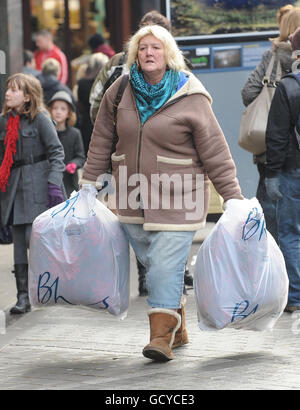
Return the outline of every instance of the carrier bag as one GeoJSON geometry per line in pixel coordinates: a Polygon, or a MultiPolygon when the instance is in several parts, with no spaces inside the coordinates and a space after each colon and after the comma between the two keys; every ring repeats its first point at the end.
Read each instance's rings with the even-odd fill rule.
{"type": "Polygon", "coordinates": [[[231,199],[226,204],[226,210],[200,248],[197,255],[194,277],[194,285],[199,328],[203,330],[219,330],[225,328],[229,328],[253,330],[263,330],[272,329],[286,306],[288,294],[288,278],[283,256],[273,237],[265,228],[265,223],[262,209],[257,198],[241,200],[231,199]]]}
{"type": "Polygon", "coordinates": [[[260,93],[246,108],[242,115],[238,143],[242,148],[256,155],[260,155],[266,151],[265,137],[269,112],[271,104],[276,88],[276,83],[279,82],[282,74],[280,62],[277,63],[276,78],[274,84],[270,84],[270,76],[275,60],[275,56],[273,52],[265,77],[263,80],[263,86],[260,93]]]}
{"type": "Polygon", "coordinates": [[[126,236],[116,216],[103,204],[96,199],[97,192],[95,188],[90,185],[84,185],[81,190],[72,194],[68,200],[48,210],[40,215],[34,220],[30,242],[29,265],[29,291],[30,301],[33,306],[74,305],[80,305],[100,310],[105,310],[116,316],[125,317],[129,304],[129,244],[126,236]]]}

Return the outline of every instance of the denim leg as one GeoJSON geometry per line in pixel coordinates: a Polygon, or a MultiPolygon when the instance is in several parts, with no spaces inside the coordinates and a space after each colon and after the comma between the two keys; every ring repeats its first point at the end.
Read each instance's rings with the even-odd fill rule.
{"type": "Polygon", "coordinates": [[[256,196],[263,210],[265,219],[266,227],[267,229],[272,235],[278,244],[278,233],[277,229],[276,210],[276,202],[271,199],[268,195],[266,191],[265,183],[264,166],[261,164],[257,164],[260,177],[259,176],[259,181],[257,189],[256,196]]]}
{"type": "Polygon", "coordinates": [[[148,235],[146,235],[142,224],[129,224],[123,223],[121,224],[134,251],[137,259],[139,260],[141,264],[147,268],[147,250],[149,246],[149,242],[148,235]]]}
{"type": "Polygon", "coordinates": [[[139,260],[146,265],[147,275],[146,281],[149,294],[147,302],[151,307],[158,307],[170,309],[175,309],[180,308],[180,303],[183,291],[185,266],[195,232],[193,231],[144,231],[142,225],[126,224],[122,224],[132,246],[139,260]]]}
{"type": "Polygon", "coordinates": [[[300,169],[286,173],[282,173],[280,183],[280,190],[284,197],[278,201],[277,210],[278,231],[279,239],[279,244],[284,257],[289,278],[289,287],[288,306],[300,306],[300,169]]]}

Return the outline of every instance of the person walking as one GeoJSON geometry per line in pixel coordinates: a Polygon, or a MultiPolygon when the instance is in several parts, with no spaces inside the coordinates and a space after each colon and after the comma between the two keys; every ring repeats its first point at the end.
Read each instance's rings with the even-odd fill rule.
{"type": "Polygon", "coordinates": [[[55,123],[58,136],[61,143],[64,149],[65,156],[64,160],[65,168],[63,179],[64,186],[66,191],[68,199],[73,191],[78,191],[78,175],[77,170],[83,167],[86,158],[81,134],[80,130],[74,127],[76,120],[75,107],[69,94],[64,91],[59,91],[53,95],[48,105],[51,116],[55,123]]]}
{"type": "MultiPolygon", "coordinates": [[[[280,35],[276,38],[271,40],[271,49],[264,52],[260,63],[250,75],[241,92],[244,105],[247,106],[260,94],[263,86],[263,80],[266,74],[267,68],[271,60],[273,54],[275,54],[275,59],[270,78],[270,86],[274,86],[276,78],[276,72],[278,61],[280,62],[282,76],[291,72],[292,61],[292,52],[291,45],[288,38],[300,25],[300,7],[295,7],[291,5],[287,5],[279,9],[277,16],[277,20],[279,27],[280,35]]],[[[268,196],[265,185],[266,167],[265,168],[266,158],[266,152],[259,155],[254,155],[254,163],[256,163],[259,175],[259,181],[257,189],[256,196],[263,208],[267,229],[278,243],[278,236],[276,214],[276,203],[268,196]]]]}
{"type": "Polygon", "coordinates": [[[42,65],[45,60],[49,58],[53,58],[57,60],[60,64],[61,69],[59,75],[59,79],[62,84],[66,85],[68,81],[69,71],[68,62],[66,56],[63,52],[58,46],[53,43],[53,37],[52,33],[48,30],[45,29],[40,31],[36,34],[35,40],[37,48],[34,53],[34,56],[37,70],[42,70],[42,65]]]}
{"type": "Polygon", "coordinates": [[[37,75],[37,79],[42,83],[44,103],[46,106],[50,100],[55,93],[59,91],[65,91],[71,96],[73,104],[75,104],[75,99],[71,90],[67,85],[63,85],[59,80],[60,72],[60,64],[55,58],[49,58],[44,61],[42,65],[42,69],[41,73],[37,75]]]}
{"type": "MultiPolygon", "coordinates": [[[[299,68],[297,74],[292,73],[283,77],[276,89],[270,108],[266,133],[266,175],[265,180],[266,190],[270,198],[277,204],[277,218],[279,245],[284,257],[289,278],[289,287],[288,300],[285,311],[291,313],[300,309],[300,193],[300,79],[299,68]]],[[[300,63],[300,27],[290,38],[293,51],[297,52],[296,58],[300,63]]]]}
{"type": "Polygon", "coordinates": [[[34,56],[32,51],[28,50],[24,50],[24,52],[23,56],[24,60],[23,73],[35,76],[35,77],[40,74],[40,71],[36,70],[35,67],[35,61],[34,56]]]}
{"type": "Polygon", "coordinates": [[[118,140],[114,148],[113,104],[124,75],[114,82],[104,95],[96,120],[87,159],[80,184],[91,184],[101,189],[106,173],[112,162],[112,173],[116,183],[116,200],[118,217],[138,258],[147,269],[148,304],[151,308],[148,313],[150,324],[150,342],[143,350],[143,356],[158,361],[167,361],[175,358],[171,349],[189,343],[185,320],[185,298],[183,294],[185,265],[195,232],[202,227],[206,217],[209,199],[208,191],[210,179],[225,201],[233,198],[243,199],[236,175],[236,169],[223,133],[211,109],[211,97],[200,81],[190,72],[185,70],[184,58],[171,34],[163,26],[149,25],[138,30],[129,41],[127,62],[129,79],[117,110],[117,126],[118,140]],[[164,174],[173,181],[167,188],[164,183],[164,174]]]}
{"type": "Polygon", "coordinates": [[[88,150],[93,127],[90,116],[90,107],[89,98],[91,89],[96,77],[103,66],[108,60],[108,57],[102,53],[96,53],[91,55],[86,66],[83,77],[79,79],[78,83],[77,94],[78,99],[77,101],[78,109],[80,113],[80,128],[82,135],[84,144],[85,154],[87,155],[88,150]]]}
{"type": "Polygon", "coordinates": [[[116,53],[110,45],[106,43],[103,37],[100,33],[94,33],[88,40],[88,44],[93,54],[94,53],[102,53],[106,55],[109,58],[113,57],[116,53]]]}
{"type": "Polygon", "coordinates": [[[64,166],[64,152],[52,121],[43,106],[43,95],[40,83],[35,77],[21,73],[8,77],[3,111],[0,117],[0,197],[1,221],[3,225],[12,225],[14,256],[14,269],[17,291],[17,303],[9,312],[13,314],[27,313],[31,309],[28,295],[28,257],[27,253],[33,220],[47,209],[56,205],[64,200],[62,181],[64,166]]]}
{"type": "MultiPolygon", "coordinates": [[[[91,122],[94,124],[103,96],[105,92],[115,80],[123,74],[127,73],[127,68],[126,61],[127,57],[126,46],[124,50],[112,57],[104,66],[100,71],[95,80],[92,86],[89,98],[90,106],[90,112],[91,122]]],[[[170,20],[156,10],[153,10],[146,13],[142,18],[139,25],[139,28],[149,25],[158,25],[163,27],[171,33],[171,24],[170,20]]],[[[145,268],[137,258],[137,263],[139,283],[139,296],[147,296],[148,292],[146,286],[146,280],[145,282],[146,272],[145,268]]],[[[186,264],[184,279],[185,285],[193,287],[193,277],[186,264]]],[[[188,69],[191,67],[186,59],[185,60],[188,69]]],[[[184,292],[187,293],[186,288],[184,288],[184,292]]]]}

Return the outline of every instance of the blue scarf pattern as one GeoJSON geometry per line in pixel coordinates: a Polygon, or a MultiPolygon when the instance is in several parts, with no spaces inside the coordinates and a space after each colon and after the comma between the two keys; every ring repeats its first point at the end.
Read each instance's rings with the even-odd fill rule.
{"type": "Polygon", "coordinates": [[[157,84],[152,85],[147,83],[144,78],[142,72],[137,69],[136,63],[134,63],[130,70],[130,81],[134,91],[137,106],[142,124],[161,107],[176,93],[178,87],[180,75],[179,72],[170,69],[166,71],[161,81],[157,84]]]}

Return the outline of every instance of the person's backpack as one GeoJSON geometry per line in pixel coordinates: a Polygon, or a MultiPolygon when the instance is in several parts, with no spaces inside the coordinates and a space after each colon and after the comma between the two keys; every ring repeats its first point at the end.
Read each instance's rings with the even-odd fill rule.
{"type": "Polygon", "coordinates": [[[112,74],[109,78],[104,85],[103,90],[103,96],[106,91],[121,75],[123,70],[123,66],[125,62],[126,56],[127,56],[125,52],[123,52],[118,64],[114,70],[112,74]]]}
{"type": "Polygon", "coordinates": [[[118,91],[115,98],[113,106],[114,134],[114,136],[112,150],[111,154],[115,151],[116,145],[118,141],[117,128],[117,112],[118,106],[122,98],[125,89],[128,82],[129,76],[128,74],[124,74],[119,86],[118,91]]]}

